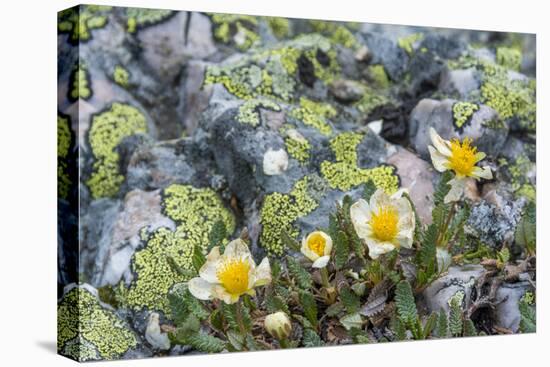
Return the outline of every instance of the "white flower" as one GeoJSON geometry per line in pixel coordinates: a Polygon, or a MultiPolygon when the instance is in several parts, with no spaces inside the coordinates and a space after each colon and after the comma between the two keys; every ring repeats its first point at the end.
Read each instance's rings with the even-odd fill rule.
{"type": "Polygon", "coordinates": [[[309,260],[313,261],[312,267],[317,268],[323,268],[327,266],[329,260],[333,245],[331,237],[327,234],[321,231],[314,231],[307,236],[302,239],[301,251],[309,260]]]}
{"type": "Polygon", "coordinates": [[[265,285],[271,283],[271,271],[269,261],[266,256],[257,267],[246,243],[240,239],[229,242],[222,256],[220,255],[219,246],[213,248],[206,258],[206,262],[201,268],[199,272],[199,276],[190,280],[188,284],[189,290],[194,297],[203,300],[220,299],[229,304],[237,302],[240,296],[244,294],[255,295],[255,287],[265,285]]]}
{"type": "Polygon", "coordinates": [[[478,152],[476,147],[471,146],[472,140],[466,137],[461,143],[457,138],[450,141],[442,139],[432,127],[430,130],[430,136],[433,146],[428,146],[433,165],[437,171],[442,172],[447,170],[451,170],[455,173],[455,177],[448,182],[451,188],[443,201],[446,203],[458,201],[463,194],[466,180],[469,176],[478,180],[481,178],[488,179],[493,179],[490,167],[479,167],[475,165],[487,156],[482,152],[478,152]]]}
{"type": "Polygon", "coordinates": [[[403,190],[400,190],[391,196],[387,195],[382,189],[378,189],[371,197],[369,202],[363,199],[359,200],[351,206],[350,211],[351,219],[358,236],[366,242],[369,249],[369,256],[374,259],[399,247],[412,248],[413,236],[415,225],[415,217],[410,203],[408,199],[402,196],[403,190]]]}
{"type": "Polygon", "coordinates": [[[282,340],[288,338],[292,330],[292,325],[289,318],[285,312],[279,311],[266,316],[264,323],[265,328],[271,336],[278,340],[282,340]]]}

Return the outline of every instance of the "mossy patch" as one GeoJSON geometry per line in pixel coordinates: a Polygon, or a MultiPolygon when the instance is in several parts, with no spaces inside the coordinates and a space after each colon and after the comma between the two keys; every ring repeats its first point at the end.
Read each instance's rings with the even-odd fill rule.
{"type": "Polygon", "coordinates": [[[368,66],[368,73],[370,78],[375,86],[375,87],[383,89],[390,87],[390,81],[388,76],[385,70],[383,65],[376,64],[368,66]]]}
{"type": "Polygon", "coordinates": [[[66,293],[58,305],[57,312],[57,323],[58,327],[57,340],[57,347],[59,352],[80,361],[103,359],[114,359],[121,356],[130,349],[137,346],[137,339],[135,335],[128,327],[125,322],[112,311],[101,305],[97,297],[88,290],[82,287],[75,287],[66,293]]]}
{"type": "Polygon", "coordinates": [[[206,188],[198,188],[188,185],[173,184],[164,190],[162,203],[164,214],[174,220],[177,226],[175,232],[162,227],[149,235],[142,232],[145,247],[135,253],[132,259],[132,270],[135,275],[134,280],[127,289],[122,284],[119,290],[128,307],[138,310],[143,308],[169,313],[167,294],[174,284],[187,280],[187,277],[175,271],[170,265],[168,258],[172,259],[182,270],[193,271],[192,260],[194,251],[199,250],[205,255],[209,241],[208,235],[217,221],[222,220],[226,226],[228,235],[232,234],[235,228],[235,219],[231,212],[225,208],[220,198],[213,190],[206,188]]]}
{"type": "Polygon", "coordinates": [[[470,122],[472,117],[475,112],[479,110],[479,105],[469,102],[455,102],[452,107],[453,117],[453,122],[455,126],[458,131],[462,131],[466,124],[470,122]]]}
{"type": "Polygon", "coordinates": [[[214,29],[214,38],[219,42],[226,44],[235,46],[242,51],[247,50],[259,41],[260,37],[257,32],[258,21],[258,17],[246,15],[218,14],[211,14],[211,18],[214,29]]]}
{"type": "Polygon", "coordinates": [[[58,113],[57,120],[57,167],[58,189],[58,197],[67,199],[71,184],[72,183],[68,172],[68,164],[67,160],[70,150],[74,143],[74,140],[70,124],[70,117],[58,113]]]}
{"type": "Polygon", "coordinates": [[[300,107],[292,110],[291,109],[290,116],[300,121],[306,125],[315,128],[322,134],[329,136],[332,132],[332,128],[328,121],[331,118],[335,117],[337,113],[336,109],[327,103],[313,101],[304,97],[300,97],[300,107]]]}
{"type": "Polygon", "coordinates": [[[514,48],[504,47],[499,47],[496,51],[496,60],[498,64],[510,70],[519,71],[521,66],[522,58],[522,54],[520,50],[514,48]]]}
{"type": "Polygon", "coordinates": [[[126,8],[127,26],[127,31],[130,33],[134,33],[140,29],[160,23],[167,20],[177,12],[175,12],[170,10],[160,9],[130,8],[126,8]]]}
{"type": "Polygon", "coordinates": [[[330,38],[333,43],[338,44],[347,48],[355,49],[359,48],[360,44],[357,40],[355,36],[350,29],[353,28],[347,24],[343,24],[338,22],[318,20],[309,20],[308,22],[314,31],[330,38]]]}
{"type": "Polygon", "coordinates": [[[239,107],[239,111],[237,116],[237,120],[241,123],[247,124],[251,125],[255,127],[261,123],[261,119],[259,109],[261,108],[268,109],[274,111],[279,111],[281,110],[280,106],[276,103],[270,100],[264,99],[252,99],[246,101],[239,107]]]}
{"type": "Polygon", "coordinates": [[[261,209],[260,218],[260,222],[262,225],[262,231],[260,235],[260,245],[271,255],[279,256],[284,253],[285,247],[281,237],[284,232],[294,238],[298,236],[298,230],[294,227],[294,223],[298,218],[306,215],[318,207],[319,203],[311,193],[311,178],[306,176],[297,182],[291,192],[287,194],[277,192],[266,195],[261,209]]]}
{"type": "Polygon", "coordinates": [[[278,39],[282,39],[286,37],[290,34],[290,23],[289,19],[281,17],[267,17],[267,22],[272,32],[278,39]]]}
{"type": "Polygon", "coordinates": [[[110,197],[114,196],[118,193],[120,185],[124,180],[124,176],[119,173],[119,155],[115,149],[124,138],[135,134],[147,132],[147,124],[145,116],[136,108],[127,104],[117,103],[113,103],[110,108],[92,117],[91,127],[89,133],[89,142],[95,161],[93,164],[93,171],[90,178],[86,183],[90,189],[93,198],[110,197]]]}
{"type": "Polygon", "coordinates": [[[69,79],[69,84],[70,86],[68,94],[68,99],[73,102],[79,99],[87,100],[92,97],[91,80],[86,66],[83,62],[79,62],[74,67],[69,79]]]}
{"type": "Polygon", "coordinates": [[[347,191],[354,187],[371,180],[375,184],[377,188],[383,188],[389,195],[398,189],[399,183],[399,179],[395,172],[395,168],[391,166],[385,165],[368,169],[364,169],[357,166],[357,145],[361,142],[364,137],[361,133],[344,132],[332,139],[330,143],[331,148],[335,155],[336,162],[325,161],[321,163],[321,172],[324,178],[328,181],[331,188],[343,191],[347,191]]]}
{"type": "Polygon", "coordinates": [[[311,145],[308,140],[300,136],[287,136],[285,139],[285,146],[287,151],[290,156],[296,160],[301,163],[306,163],[310,159],[310,155],[311,145]]]}
{"type": "Polygon", "coordinates": [[[399,38],[397,42],[398,46],[401,48],[410,56],[413,54],[415,45],[425,37],[422,33],[414,33],[409,35],[399,38]]]}
{"type": "Polygon", "coordinates": [[[113,79],[116,83],[126,89],[129,85],[130,74],[128,70],[127,70],[123,67],[119,65],[116,65],[113,74],[113,79]]]}
{"type": "Polygon", "coordinates": [[[69,41],[74,44],[78,44],[78,42],[86,42],[93,38],[91,32],[94,29],[99,29],[104,27],[108,21],[108,15],[112,8],[111,6],[93,5],[82,5],[67,9],[58,13],[58,32],[69,34],[69,41]]]}

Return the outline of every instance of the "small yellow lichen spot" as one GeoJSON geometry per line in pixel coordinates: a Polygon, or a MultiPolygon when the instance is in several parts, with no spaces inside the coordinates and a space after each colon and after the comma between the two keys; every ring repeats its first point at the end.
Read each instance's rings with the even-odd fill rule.
{"type": "Polygon", "coordinates": [[[398,229],[398,215],[397,211],[394,207],[390,206],[384,207],[379,207],[377,213],[373,213],[369,223],[372,229],[374,235],[378,240],[383,241],[393,241],[397,235],[398,229]]]}
{"type": "Polygon", "coordinates": [[[226,291],[232,295],[238,296],[244,294],[249,288],[249,274],[250,266],[249,262],[244,259],[231,259],[223,263],[217,273],[218,278],[226,291]]]}
{"type": "Polygon", "coordinates": [[[471,145],[472,141],[469,137],[460,142],[459,140],[455,139],[451,141],[451,156],[449,159],[449,168],[453,170],[456,173],[465,176],[471,176],[471,175],[476,163],[476,158],[477,148],[472,146],[471,145]]]}
{"type": "Polygon", "coordinates": [[[313,233],[308,239],[307,244],[310,249],[311,250],[319,256],[324,256],[325,254],[324,253],[326,242],[325,238],[319,233],[313,233]]]}

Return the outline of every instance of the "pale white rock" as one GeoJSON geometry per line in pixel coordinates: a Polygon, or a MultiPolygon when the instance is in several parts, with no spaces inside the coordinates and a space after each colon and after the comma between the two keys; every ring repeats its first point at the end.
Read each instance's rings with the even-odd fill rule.
{"type": "Polygon", "coordinates": [[[168,350],[170,347],[170,342],[167,334],[161,332],[159,321],[159,313],[154,312],[149,315],[148,323],[146,328],[145,337],[149,344],[155,348],[161,350],[168,350]]]}
{"type": "Polygon", "coordinates": [[[378,135],[381,133],[383,124],[383,120],[377,120],[369,123],[367,125],[374,133],[378,135]]]}
{"type": "Polygon", "coordinates": [[[289,158],[287,153],[284,149],[274,150],[270,149],[264,154],[263,165],[263,170],[264,174],[272,176],[280,174],[287,170],[289,158]]]}

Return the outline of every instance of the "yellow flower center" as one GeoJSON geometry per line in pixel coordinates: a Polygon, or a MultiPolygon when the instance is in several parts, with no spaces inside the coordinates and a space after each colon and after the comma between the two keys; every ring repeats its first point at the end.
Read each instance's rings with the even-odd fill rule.
{"type": "Polygon", "coordinates": [[[326,243],[325,239],[321,234],[317,233],[313,233],[308,237],[307,242],[309,249],[319,256],[324,256],[324,252],[326,243]]]}
{"type": "Polygon", "coordinates": [[[371,227],[374,237],[381,241],[390,241],[394,240],[397,235],[398,229],[398,213],[396,209],[392,206],[388,206],[379,208],[377,213],[373,213],[369,223],[371,227]]]}
{"type": "Polygon", "coordinates": [[[244,259],[232,259],[224,262],[217,271],[217,275],[220,282],[227,292],[233,295],[240,295],[248,291],[249,275],[250,266],[249,262],[244,259]]]}
{"type": "Polygon", "coordinates": [[[477,148],[472,146],[471,145],[472,140],[468,138],[465,138],[462,143],[456,139],[451,140],[451,156],[449,159],[449,167],[457,174],[465,176],[471,176],[473,170],[476,163],[476,158],[477,148]]]}

